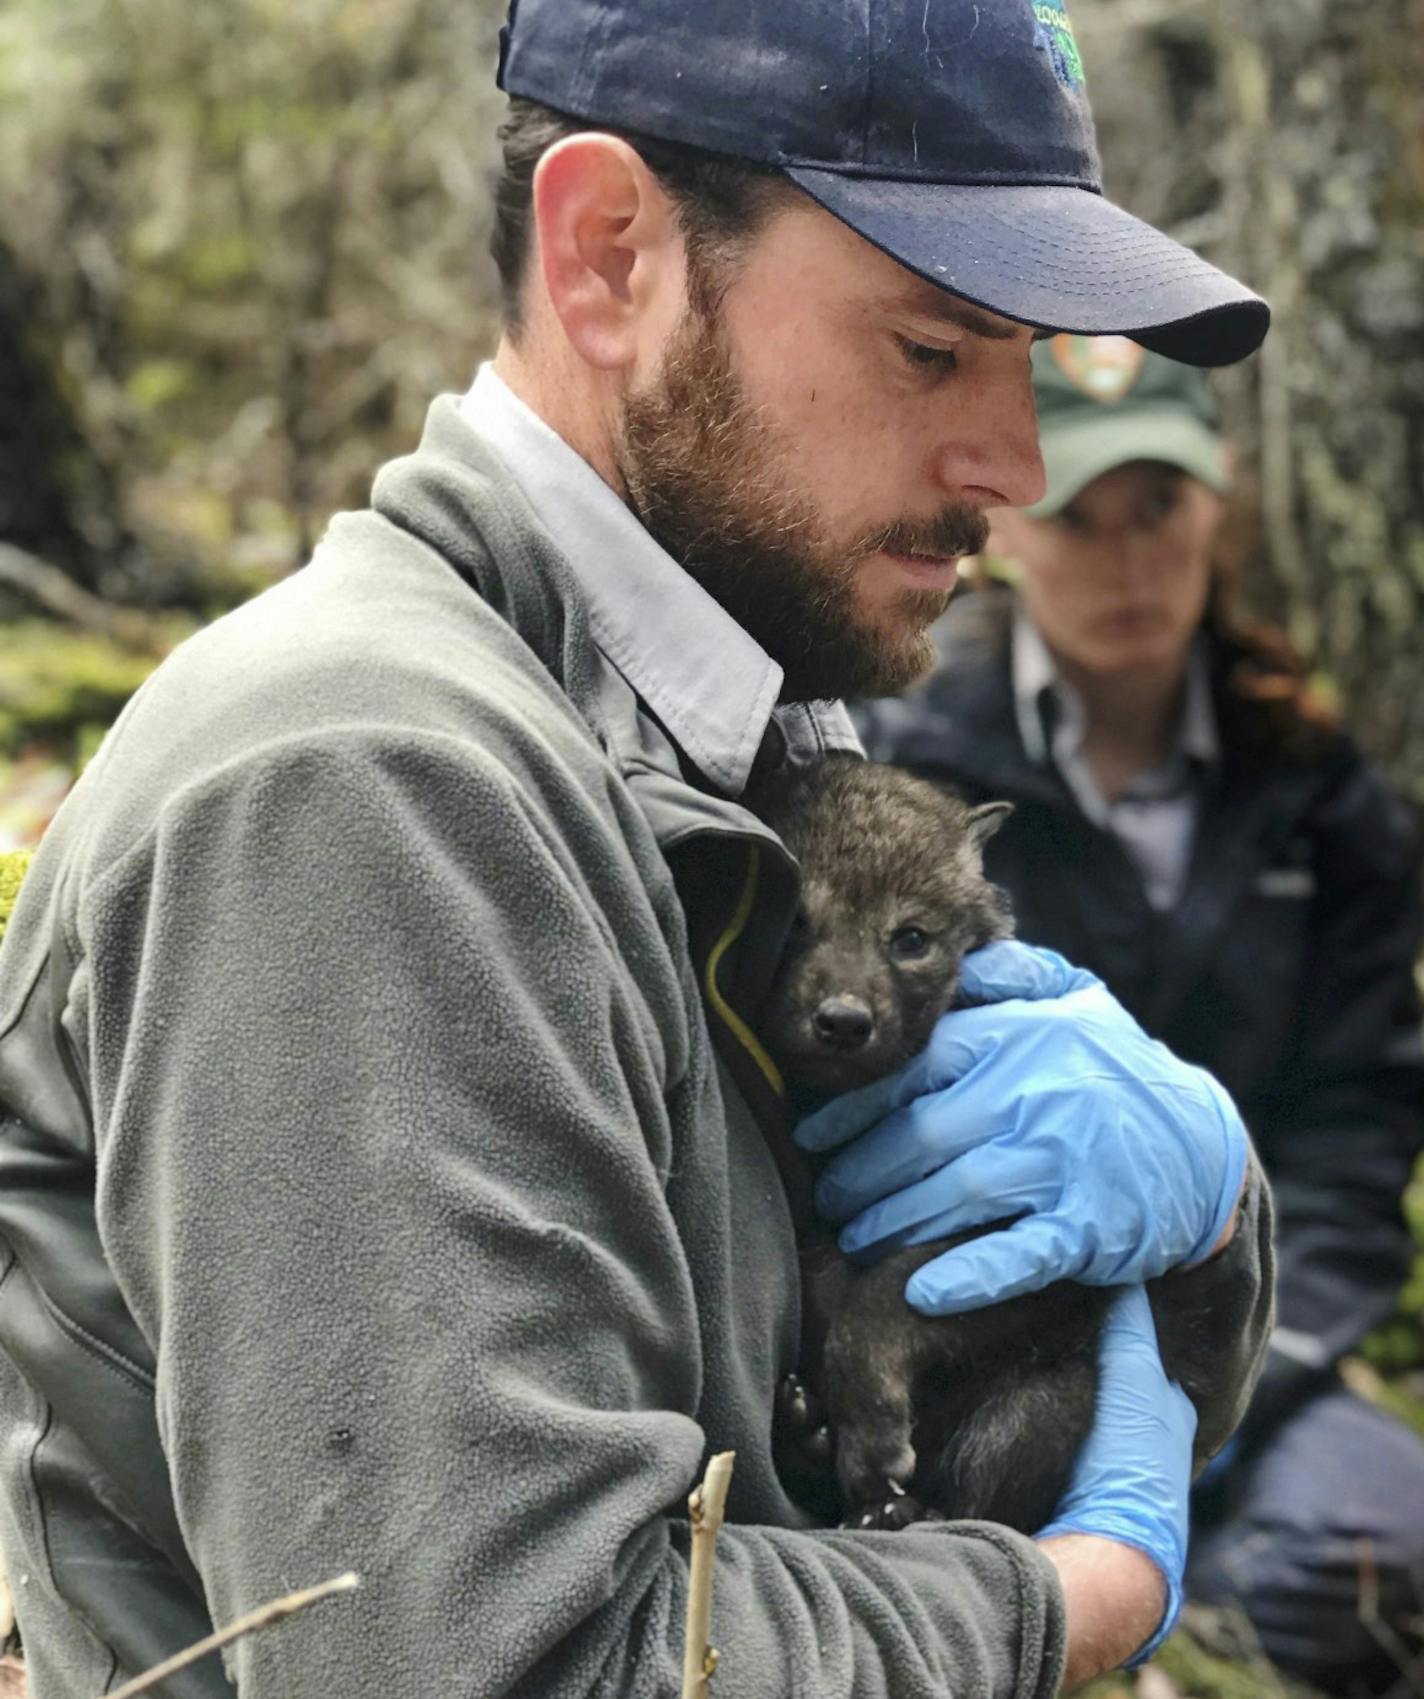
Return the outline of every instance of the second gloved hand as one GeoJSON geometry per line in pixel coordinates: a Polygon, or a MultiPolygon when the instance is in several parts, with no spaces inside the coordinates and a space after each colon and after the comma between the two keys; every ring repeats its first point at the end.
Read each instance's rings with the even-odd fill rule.
{"type": "Polygon", "coordinates": [[[1204,1071],[1183,1062],[1146,1034],[1094,976],[1072,967],[1055,953],[1009,940],[966,956],[960,980],[965,997],[983,1003],[942,1017],[925,1052],[890,1077],[831,1102],[796,1128],[796,1141],[811,1151],[840,1150],[821,1175],[816,1201],[828,1220],[847,1222],[839,1241],[850,1255],[873,1255],[1013,1217],[1012,1225],[947,1251],[911,1276],[906,1297],[923,1314],[949,1314],[994,1302],[1067,1278],[1098,1285],[1137,1284],[1206,1257],[1224,1234],[1239,1200],[1250,1148],[1229,1095],[1204,1071]]]}
{"type": "Polygon", "coordinates": [[[1166,1607],[1158,1629],[1127,1663],[1132,1668],[1147,1660],[1170,1632],[1180,1612],[1188,1536],[1188,1494],[1196,1416],[1190,1401],[1162,1369],[1150,1304],[1143,1287],[1129,1287],[1117,1296],[1106,1320],[1099,1355],[1099,1379],[1094,1426],[1077,1459],[1070,1485],[1052,1523],[1035,1536],[1041,1540],[1072,1534],[1109,1538],[1145,1553],[1162,1573],[1166,1589],[1166,1607]]]}

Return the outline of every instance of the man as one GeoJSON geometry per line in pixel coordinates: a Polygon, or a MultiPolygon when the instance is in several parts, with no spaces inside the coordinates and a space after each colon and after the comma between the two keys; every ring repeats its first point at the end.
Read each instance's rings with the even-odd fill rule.
{"type": "Polygon", "coordinates": [[[1062,951],[1099,974],[1148,1030],[1222,1080],[1242,1109],[1276,1193],[1279,1315],[1262,1379],[1235,1449],[1200,1492],[1190,1583],[1199,1597],[1243,1605],[1267,1654],[1288,1671],[1331,1693],[1389,1689],[1417,1628],[1424,1563],[1424,1445],[1403,1425],[1339,1385],[1338,1365],[1394,1308],[1414,1252],[1400,1203],[1424,1141],[1424,1046],[1415,967],[1424,939],[1417,825],[1310,690],[1308,668],[1284,634],[1245,620],[1238,609],[1227,505],[1231,459],[1204,376],[1119,338],[1057,337],[1035,348],[1033,368],[1048,492],[1030,511],[996,514],[988,551],[1014,583],[963,597],[936,630],[941,664],[910,696],[866,705],[861,722],[870,753],[906,763],[973,796],[1010,799],[1015,811],[985,852],[990,874],[1013,895],[1020,936],[1062,951]]]}
{"type": "MultiPolygon", "coordinates": [[[[229,1665],[244,1695],[672,1692],[688,1573],[684,1500],[709,1446],[738,1452],[715,1595],[723,1695],[1044,1694],[1150,1646],[1175,1614],[1192,1420],[1160,1371],[1139,1284],[1172,1268],[1174,1300],[1218,1319],[1222,1373],[1196,1435],[1201,1455],[1219,1448],[1244,1402],[1269,1317],[1268,1211],[1236,1114],[1218,1086],[1149,1043],[1096,984],[1051,956],[1007,948],[971,969],[983,999],[914,1077],[914,1174],[870,1132],[826,1168],[822,1203],[873,1244],[879,1212],[953,1218],[957,1140],[1028,1166],[1042,1181],[1019,1225],[987,1241],[1010,1267],[986,1282],[973,1246],[937,1264],[928,1307],[954,1308],[1065,1274],[1128,1288],[1108,1333],[1100,1423],[1056,1524],[1039,1542],[984,1524],[863,1535],[807,1528],[771,1466],[772,1389],[797,1364],[798,1297],[792,1222],[773,1153],[786,1117],[751,1022],[795,908],[795,868],[741,801],[753,777],[855,740],[830,695],[908,682],[986,507],[1034,500],[1041,482],[1026,364],[1033,324],[1124,327],[1204,361],[1242,356],[1265,330],[1255,297],[1101,200],[1072,35],[1056,7],[902,4],[860,21],[842,7],[520,0],[503,57],[512,113],[499,236],[510,328],[469,397],[436,403],[421,451],[380,475],[369,512],[337,518],[308,570],[189,643],[135,700],[36,859],[0,964],[0,1092],[14,1111],[3,1159],[6,1524],[38,1699],[85,1694],[269,1595],[351,1565],[364,1574],[362,1599],[241,1644],[229,1665]],[[968,1107],[953,1081],[967,1047],[977,1058],[968,1107]]],[[[802,1136],[828,1147],[858,1130],[849,1100],[802,1136]]],[[[215,1668],[170,1691],[221,1692],[215,1668]]]]}

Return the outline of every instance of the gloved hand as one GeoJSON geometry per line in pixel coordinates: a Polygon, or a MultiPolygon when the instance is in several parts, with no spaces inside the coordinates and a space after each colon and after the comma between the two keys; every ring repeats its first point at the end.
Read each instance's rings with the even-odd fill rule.
{"type": "Polygon", "coordinates": [[[1077,1460],[1069,1487],[1052,1523],[1035,1536],[1040,1540],[1071,1534],[1099,1535],[1137,1548],[1157,1565],[1166,1581],[1168,1604],[1157,1631],[1124,1666],[1132,1669],[1149,1659],[1174,1627],[1181,1608],[1188,1535],[1188,1497],[1196,1414],[1188,1398],[1163,1372],[1149,1300],[1142,1286],[1131,1286],[1118,1295],[1108,1315],[1100,1345],[1097,1401],[1094,1426],[1077,1460]]]}
{"type": "Polygon", "coordinates": [[[924,1314],[949,1314],[985,1305],[1068,1278],[1095,1285],[1137,1284],[1205,1257],[1221,1238],[1239,1199],[1250,1146],[1229,1095],[1203,1070],[1182,1062],[1144,1032],[1098,980],[1051,951],[1007,940],[968,955],[961,970],[962,994],[984,1004],[942,1016],[924,1053],[886,1079],[834,1100],[801,1123],[794,1136],[802,1148],[823,1153],[849,1143],[819,1177],[816,1204],[826,1219],[846,1223],[839,1242],[848,1255],[878,1254],[1014,1216],[1013,1225],[947,1251],[915,1272],[905,1290],[910,1304],[924,1314]]]}

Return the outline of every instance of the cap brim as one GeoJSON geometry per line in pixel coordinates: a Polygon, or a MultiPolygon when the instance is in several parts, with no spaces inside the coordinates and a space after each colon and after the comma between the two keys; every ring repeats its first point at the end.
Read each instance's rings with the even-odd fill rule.
{"type": "Polygon", "coordinates": [[[1084,417],[1042,428],[1040,436],[1047,486],[1043,500],[1026,510],[1033,518],[1055,515],[1096,478],[1118,466],[1135,461],[1156,461],[1180,468],[1222,494],[1230,487],[1228,456],[1224,441],[1201,421],[1183,413],[1145,408],[1116,408],[1100,417],[1084,417]]]}
{"type": "Polygon", "coordinates": [[[1270,310],[1261,297],[1187,248],[1088,189],[1048,185],[963,185],[846,175],[821,169],[790,167],[787,174],[813,199],[898,262],[957,296],[1028,325],[1079,334],[1120,334],[1173,359],[1197,366],[1221,366],[1240,360],[1259,348],[1269,326],[1270,310]]]}

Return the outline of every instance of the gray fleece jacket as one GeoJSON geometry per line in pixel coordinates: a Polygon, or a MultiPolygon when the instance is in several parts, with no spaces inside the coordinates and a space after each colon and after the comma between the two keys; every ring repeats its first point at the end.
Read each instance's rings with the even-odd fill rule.
{"type": "MultiPolygon", "coordinates": [[[[226,1670],[247,1699],[392,1699],[393,1694],[671,1696],[678,1688],[687,1569],[686,1497],[711,1449],[737,1450],[715,1586],[720,1699],[1046,1696],[1062,1671],[1064,1610],[1053,1570],[1029,1540],[988,1524],[947,1524],[891,1534],[811,1529],[780,1487],[769,1456],[773,1386],[797,1361],[799,1302],[792,1219],[774,1155],[781,1130],[748,1022],[795,903],[794,870],[767,831],[737,803],[695,787],[591,642],[574,578],[502,467],[461,426],[438,402],[419,453],[383,472],[370,510],[336,520],[309,568],[187,643],[137,695],[43,843],[0,956],[0,1379],[1,1539],[16,1577],[36,1699],[83,1699],[273,1595],[354,1567],[363,1591],[239,1645],[226,1670]]],[[[1269,1306],[1266,1207],[1254,1182],[1234,1247],[1178,1285],[1221,1337],[1220,1435],[1234,1422],[1260,1354],[1269,1306]]],[[[215,1658],[162,1691],[195,1699],[229,1691],[215,1658]]]]}

